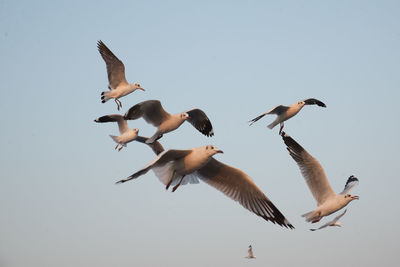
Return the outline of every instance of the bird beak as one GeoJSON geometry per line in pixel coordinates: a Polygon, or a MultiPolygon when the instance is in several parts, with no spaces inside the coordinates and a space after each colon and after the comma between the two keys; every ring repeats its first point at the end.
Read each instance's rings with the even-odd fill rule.
{"type": "Polygon", "coordinates": [[[355,200],[359,200],[359,196],[353,196],[352,199],[355,200]]]}
{"type": "Polygon", "coordinates": [[[217,150],[217,153],[225,153],[221,150],[217,150]]]}
{"type": "Polygon", "coordinates": [[[145,91],[145,89],[141,87],[136,88],[144,91],[145,91]]]}

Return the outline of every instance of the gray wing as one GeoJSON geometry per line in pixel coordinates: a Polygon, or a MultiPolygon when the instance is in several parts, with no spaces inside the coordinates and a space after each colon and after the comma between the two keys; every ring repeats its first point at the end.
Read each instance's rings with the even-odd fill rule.
{"type": "Polygon", "coordinates": [[[345,185],[345,186],[344,190],[339,194],[344,195],[348,193],[357,185],[358,185],[359,181],[357,178],[352,175],[348,178],[348,179],[345,185]]]}
{"type": "Polygon", "coordinates": [[[110,89],[114,89],[118,87],[118,85],[123,84],[128,84],[125,75],[125,68],[123,62],[117,58],[105,44],[100,40],[99,40],[97,44],[98,50],[104,60],[106,64],[107,71],[110,88],[110,89]]]}
{"type": "Polygon", "coordinates": [[[264,113],[253,119],[249,121],[251,125],[257,121],[259,120],[266,115],[271,114],[275,114],[279,116],[287,111],[289,107],[281,105],[280,105],[264,113]]]}
{"type": "Polygon", "coordinates": [[[198,109],[193,109],[186,112],[189,116],[188,121],[199,131],[203,134],[207,136],[213,136],[214,134],[212,125],[209,119],[205,113],[202,110],[198,109]]]}
{"type": "Polygon", "coordinates": [[[213,158],[211,158],[209,162],[202,168],[195,172],[200,179],[223,193],[232,199],[239,202],[243,207],[247,209],[266,220],[288,228],[294,228],[293,226],[275,206],[264,194],[257,186],[249,176],[242,171],[222,163],[213,158]]]}
{"type": "Polygon", "coordinates": [[[167,120],[170,116],[170,114],[164,110],[159,100],[149,100],[137,104],[129,109],[126,113],[124,117],[128,120],[135,120],[141,117],[143,117],[144,118],[146,122],[151,123],[153,126],[158,127],[163,121],[167,120]]]}
{"type": "Polygon", "coordinates": [[[146,143],[146,139],[147,140],[150,138],[139,136],[135,139],[134,140],[145,144],[149,146],[153,151],[156,155],[159,155],[162,151],[163,153],[164,149],[161,144],[157,141],[155,141],[152,143],[146,143]]]}
{"type": "Polygon", "coordinates": [[[345,209],[344,212],[343,212],[336,217],[331,221],[332,224],[338,222],[336,221],[340,220],[340,218],[344,216],[347,211],[347,209],[345,209]]]}
{"type": "Polygon", "coordinates": [[[94,121],[98,123],[113,122],[117,122],[118,124],[120,134],[122,134],[127,131],[129,130],[129,128],[127,122],[122,115],[116,114],[109,114],[111,115],[106,115],[98,118],[94,120],[94,121]]]}
{"type": "Polygon", "coordinates": [[[154,167],[158,167],[164,165],[169,162],[172,161],[182,158],[191,153],[191,150],[166,150],[162,152],[161,152],[157,157],[144,167],[140,170],[131,175],[125,179],[121,180],[115,183],[123,183],[136,178],[146,173],[151,169],[154,167]]]}
{"type": "Polygon", "coordinates": [[[326,107],[326,105],[321,101],[317,99],[313,98],[309,98],[302,101],[305,102],[306,105],[317,105],[321,107],[326,107]]]}
{"type": "Polygon", "coordinates": [[[290,155],[296,162],[299,167],[304,178],[311,192],[316,200],[318,205],[322,204],[325,200],[335,195],[335,193],[331,187],[328,181],[324,170],[318,161],[314,158],[302,147],[293,139],[289,136],[282,132],[282,138],[287,147],[290,155]]]}
{"type": "Polygon", "coordinates": [[[342,217],[343,217],[347,210],[346,208],[346,210],[332,220],[328,222],[320,227],[316,229],[311,229],[309,230],[314,231],[325,228],[334,224],[342,217]]]}

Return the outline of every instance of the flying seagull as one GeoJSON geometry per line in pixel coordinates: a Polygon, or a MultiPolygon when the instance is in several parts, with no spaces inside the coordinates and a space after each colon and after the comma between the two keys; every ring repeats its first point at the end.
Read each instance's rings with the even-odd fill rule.
{"type": "MultiPolygon", "coordinates": [[[[240,170],[229,166],[213,158],[212,155],[222,152],[214,146],[209,146],[197,148],[190,150],[164,150],[159,142],[155,141],[149,145],[157,156],[155,160],[139,171],[125,179],[116,183],[122,183],[136,178],[152,169],[161,181],[168,188],[169,185],[175,185],[175,191],[179,183],[198,183],[198,179],[212,186],[234,200],[237,201],[245,208],[266,220],[277,224],[284,227],[293,229],[294,227],[264,194],[247,174],[240,170]]],[[[134,141],[146,143],[147,138],[139,136],[134,141]]]]}
{"type": "Polygon", "coordinates": [[[187,120],[199,131],[203,134],[207,136],[213,136],[214,134],[211,122],[207,116],[202,110],[198,109],[192,109],[188,111],[176,114],[171,114],[165,111],[161,105],[160,101],[156,100],[149,100],[137,104],[128,110],[125,115],[125,119],[131,120],[135,120],[142,117],[149,123],[158,128],[155,134],[145,142],[151,143],[160,138],[166,133],[173,131],[179,127],[183,122],[187,120]]]}
{"type": "Polygon", "coordinates": [[[129,127],[127,123],[127,122],[122,115],[116,114],[112,114],[110,115],[106,115],[98,118],[94,120],[94,121],[98,123],[113,122],[117,122],[119,128],[120,136],[108,135],[118,144],[115,148],[115,150],[120,146],[118,150],[119,152],[122,148],[127,146],[126,144],[134,140],[138,135],[139,130],[137,128],[131,129],[129,127]]]}
{"type": "Polygon", "coordinates": [[[109,83],[108,87],[111,91],[105,91],[101,93],[101,97],[102,103],[106,102],[110,99],[114,98],[117,105],[118,110],[122,109],[122,104],[119,99],[119,98],[127,95],[138,89],[145,91],[144,90],[139,83],[133,83],[129,84],[126,79],[125,74],[125,68],[123,62],[117,58],[105,44],[100,40],[99,40],[97,44],[98,50],[104,60],[106,64],[107,71],[109,83]]]}
{"type": "Polygon", "coordinates": [[[251,125],[262,118],[263,117],[268,114],[276,114],[277,118],[272,123],[267,126],[269,129],[273,129],[277,124],[280,124],[280,128],[279,133],[280,135],[284,126],[284,121],[285,121],[296,115],[304,106],[305,105],[315,105],[315,104],[322,107],[326,107],[326,105],[322,102],[316,99],[312,98],[308,98],[308,99],[303,100],[295,103],[289,106],[285,106],[281,105],[277,106],[274,108],[249,121],[251,125]]]}
{"type": "Polygon", "coordinates": [[[332,226],[336,226],[341,227],[341,222],[339,222],[339,219],[346,213],[347,209],[346,210],[336,217],[331,221],[328,222],[320,227],[316,229],[310,229],[310,231],[314,231],[325,228],[325,227],[332,226]]]}
{"type": "Polygon", "coordinates": [[[352,200],[359,199],[359,197],[354,195],[349,194],[349,191],[359,183],[358,179],[352,175],[348,179],[344,189],[340,194],[336,194],[331,187],[329,183],[323,168],[318,161],[314,158],[292,138],[284,132],[282,132],[281,136],[286,145],[290,155],[296,162],[299,167],[304,178],[312,194],[317,202],[318,208],[301,216],[306,217],[306,221],[314,223],[320,221],[322,217],[329,215],[341,209],[351,202],[352,200]]]}
{"type": "Polygon", "coordinates": [[[250,245],[249,244],[248,252],[248,256],[244,257],[250,259],[254,259],[257,257],[255,256],[254,255],[252,250],[252,246],[250,245]]]}

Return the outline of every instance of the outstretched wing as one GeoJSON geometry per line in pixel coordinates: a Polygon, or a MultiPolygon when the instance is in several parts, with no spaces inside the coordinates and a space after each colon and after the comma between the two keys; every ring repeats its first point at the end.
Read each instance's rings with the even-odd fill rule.
{"type": "Polygon", "coordinates": [[[129,130],[128,124],[127,123],[123,116],[118,114],[109,114],[111,115],[106,115],[98,118],[94,120],[94,121],[98,123],[113,122],[117,122],[118,124],[120,134],[122,134],[127,131],[129,130]]]}
{"type": "Polygon", "coordinates": [[[302,147],[293,139],[288,135],[282,132],[282,138],[287,147],[290,155],[296,162],[299,167],[304,178],[311,192],[319,205],[323,203],[327,199],[336,194],[331,187],[329,183],[323,168],[319,162],[314,158],[302,147]]]}
{"type": "Polygon", "coordinates": [[[110,88],[110,89],[114,89],[118,87],[121,83],[121,85],[128,84],[125,75],[125,68],[123,62],[117,58],[105,44],[100,40],[99,40],[97,44],[98,50],[104,60],[106,64],[107,71],[110,88]]]}
{"type": "Polygon", "coordinates": [[[240,170],[229,166],[220,162],[213,158],[211,158],[209,162],[202,168],[195,172],[201,180],[207,183],[223,193],[232,199],[239,202],[243,207],[247,209],[266,220],[288,228],[294,228],[293,226],[275,206],[257,186],[247,174],[240,170]]]}
{"type": "Polygon", "coordinates": [[[123,183],[136,178],[146,173],[151,169],[155,167],[159,167],[164,165],[171,161],[173,161],[183,157],[191,153],[191,150],[168,150],[161,152],[157,157],[144,167],[138,171],[126,178],[115,183],[123,183]]]}
{"type": "Polygon", "coordinates": [[[358,185],[359,181],[355,176],[351,175],[348,179],[345,185],[345,186],[344,190],[339,194],[344,195],[348,193],[357,185],[358,185]]]}
{"type": "Polygon", "coordinates": [[[287,111],[289,107],[281,105],[279,105],[268,111],[249,121],[251,126],[254,123],[259,120],[266,115],[271,114],[275,114],[279,116],[281,114],[285,113],[287,111]]]}
{"type": "Polygon", "coordinates": [[[203,134],[207,136],[213,136],[214,134],[212,125],[209,119],[205,113],[200,109],[193,109],[186,112],[189,116],[188,121],[199,131],[203,134]]]}
{"type": "Polygon", "coordinates": [[[141,117],[143,117],[144,118],[146,122],[151,123],[153,126],[158,127],[163,121],[168,119],[170,116],[170,114],[164,110],[159,100],[149,100],[137,104],[129,109],[124,116],[126,120],[135,120],[141,117]]]}

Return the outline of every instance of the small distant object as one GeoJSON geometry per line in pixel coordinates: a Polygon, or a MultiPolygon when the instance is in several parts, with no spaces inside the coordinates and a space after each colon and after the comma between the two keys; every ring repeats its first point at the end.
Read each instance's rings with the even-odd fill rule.
{"type": "Polygon", "coordinates": [[[244,257],[250,259],[254,259],[257,257],[255,256],[254,255],[252,250],[252,246],[250,245],[249,244],[248,251],[248,256],[244,257]]]}
{"type": "Polygon", "coordinates": [[[136,139],[138,135],[139,131],[137,128],[131,129],[129,127],[126,120],[125,121],[124,116],[117,114],[112,114],[110,115],[106,115],[98,118],[94,120],[94,121],[98,123],[113,122],[117,122],[119,128],[120,136],[109,135],[117,144],[118,145],[115,147],[115,151],[119,146],[121,147],[117,151],[121,151],[122,148],[127,146],[126,144],[136,139]]]}
{"type": "Polygon", "coordinates": [[[320,227],[315,229],[310,229],[310,231],[314,231],[319,230],[325,228],[329,226],[336,226],[341,227],[341,222],[339,222],[339,219],[346,213],[347,209],[345,210],[344,211],[344,212],[339,215],[333,219],[334,220],[328,222],[320,227]]]}
{"type": "Polygon", "coordinates": [[[280,124],[280,128],[279,133],[280,135],[284,126],[284,121],[285,121],[296,115],[304,106],[305,105],[317,105],[322,107],[326,107],[326,105],[322,102],[314,98],[309,98],[304,100],[295,103],[289,106],[285,106],[281,105],[277,106],[274,108],[249,121],[251,125],[266,115],[271,114],[276,114],[277,118],[272,123],[267,126],[269,129],[273,129],[277,124],[280,124]]]}
{"type": "Polygon", "coordinates": [[[151,143],[161,138],[164,134],[175,130],[180,127],[181,124],[187,120],[189,122],[200,132],[204,135],[209,136],[213,136],[214,134],[211,122],[205,113],[199,109],[192,109],[188,111],[176,114],[171,114],[165,111],[162,106],[160,101],[156,100],[148,100],[137,104],[130,108],[125,114],[125,118],[131,120],[135,120],[142,117],[146,122],[151,124],[156,127],[158,127],[156,133],[145,142],[147,143],[151,143]]]}
{"type": "Polygon", "coordinates": [[[117,108],[119,111],[121,107],[122,109],[122,104],[119,99],[120,98],[129,94],[133,92],[138,89],[145,91],[144,90],[139,83],[133,83],[129,84],[126,79],[125,74],[125,68],[123,62],[117,58],[105,44],[100,40],[99,40],[97,44],[98,50],[104,60],[106,64],[107,71],[109,83],[108,87],[111,91],[105,91],[101,93],[101,97],[102,103],[106,102],[110,99],[115,99],[115,103],[117,104],[117,108]]]}
{"type": "Polygon", "coordinates": [[[317,202],[318,208],[312,211],[302,215],[309,222],[315,223],[321,220],[323,216],[327,216],[341,209],[349,204],[353,200],[359,199],[359,197],[354,195],[349,194],[350,190],[359,183],[358,179],[352,175],[348,179],[344,189],[340,194],[336,194],[331,187],[327,178],[324,170],[320,163],[313,157],[301,146],[297,142],[284,132],[282,132],[281,136],[286,145],[290,155],[296,162],[313,196],[317,202]]]}

